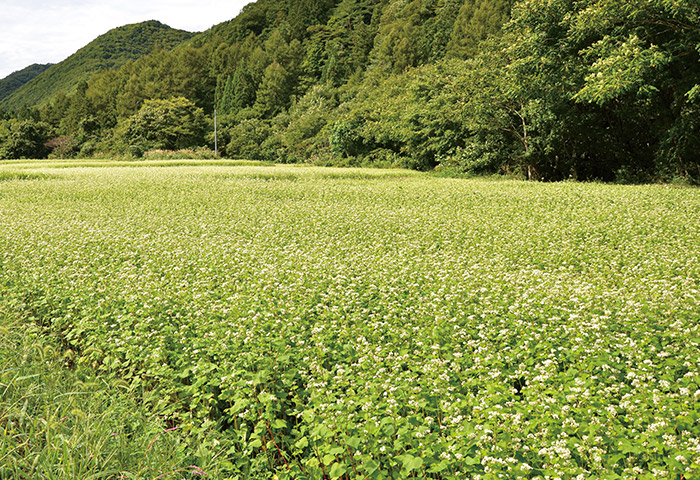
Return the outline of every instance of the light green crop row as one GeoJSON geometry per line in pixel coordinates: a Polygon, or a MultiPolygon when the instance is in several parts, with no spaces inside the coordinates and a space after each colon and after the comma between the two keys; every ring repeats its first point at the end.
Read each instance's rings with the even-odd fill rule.
{"type": "Polygon", "coordinates": [[[36,167],[14,164],[3,169],[35,174],[0,182],[0,286],[5,309],[60,336],[77,361],[104,372],[119,372],[132,387],[156,394],[149,408],[174,427],[197,428],[215,422],[222,434],[215,442],[225,447],[219,459],[231,478],[357,479],[632,478],[696,478],[700,473],[700,286],[700,194],[697,189],[569,183],[544,184],[509,181],[440,179],[410,172],[250,166],[55,168],[46,163],[36,167]]]}

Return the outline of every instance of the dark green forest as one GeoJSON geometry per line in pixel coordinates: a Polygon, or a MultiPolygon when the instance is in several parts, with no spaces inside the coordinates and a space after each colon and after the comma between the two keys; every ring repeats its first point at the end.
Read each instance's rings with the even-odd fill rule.
{"type": "Polygon", "coordinates": [[[34,64],[19,71],[17,71],[2,79],[0,79],[0,102],[13,93],[18,89],[42,73],[53,64],[34,64]]]}
{"type": "MultiPolygon", "coordinates": [[[[547,181],[569,179],[632,182],[673,181],[700,182],[700,4],[694,0],[526,0],[260,0],[245,7],[238,17],[197,35],[176,37],[146,52],[140,51],[122,65],[103,63],[79,75],[66,68],[74,87],[36,97],[17,89],[0,125],[0,158],[55,156],[141,156],[152,150],[214,148],[213,117],[217,111],[220,155],[287,163],[303,162],[333,165],[396,166],[458,174],[506,174],[547,181]]],[[[41,82],[54,67],[27,84],[41,82]]],[[[122,41],[115,49],[129,48],[122,41]]]]}
{"type": "Polygon", "coordinates": [[[51,66],[12,92],[0,102],[3,109],[16,110],[31,106],[36,107],[44,106],[61,94],[74,94],[79,84],[90,79],[93,74],[108,69],[116,69],[131,60],[136,60],[159,49],[170,49],[192,37],[192,33],[173,29],[156,21],[143,22],[114,29],[99,37],[62,62],[51,66]]]}

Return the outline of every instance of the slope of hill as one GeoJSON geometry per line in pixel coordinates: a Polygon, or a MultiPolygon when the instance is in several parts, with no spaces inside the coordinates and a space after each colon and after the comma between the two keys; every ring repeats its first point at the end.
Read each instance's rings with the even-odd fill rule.
{"type": "Polygon", "coordinates": [[[96,72],[108,69],[115,69],[130,61],[141,57],[158,49],[170,49],[192,37],[191,33],[181,30],[173,29],[157,21],[148,21],[141,23],[128,25],[114,29],[99,37],[62,62],[51,66],[35,78],[18,88],[1,101],[0,106],[10,110],[17,109],[26,106],[40,106],[46,104],[60,92],[72,93],[80,82],[86,81],[96,72]]]}
{"type": "MultiPolygon", "coordinates": [[[[644,3],[625,9],[592,0],[562,3],[534,0],[259,0],[246,6],[237,16],[168,49],[163,47],[115,69],[109,53],[91,44],[73,58],[46,71],[0,104],[7,111],[25,104],[36,106],[35,117],[43,122],[48,135],[70,140],[65,155],[120,154],[139,155],[148,150],[168,148],[173,131],[201,132],[190,144],[212,147],[215,139],[201,128],[201,116],[218,119],[218,146],[226,156],[282,162],[311,162],[348,165],[392,165],[427,170],[437,167],[473,174],[502,172],[534,179],[560,180],[569,178],[638,181],[666,179],[700,179],[700,120],[700,54],[698,50],[700,13],[691,0],[644,3]],[[68,83],[67,94],[51,100],[54,86],[68,83]],[[180,118],[176,125],[151,124],[155,118],[180,118]],[[69,62],[88,64],[80,68],[67,69],[69,62]],[[195,123],[184,126],[181,113],[195,123]]],[[[124,42],[107,42],[108,47],[128,53],[143,41],[130,26],[117,30],[124,42]]],[[[7,123],[4,143],[20,137],[21,125],[7,123]]],[[[144,26],[168,29],[154,21],[144,26]]]]}
{"type": "Polygon", "coordinates": [[[53,65],[51,64],[34,64],[21,70],[17,71],[2,79],[0,79],[0,101],[12,94],[15,91],[42,73],[47,69],[53,65]]]}

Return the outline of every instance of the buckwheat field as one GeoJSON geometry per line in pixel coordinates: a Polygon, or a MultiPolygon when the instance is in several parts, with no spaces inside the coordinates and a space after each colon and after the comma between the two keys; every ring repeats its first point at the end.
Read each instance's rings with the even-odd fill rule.
{"type": "MultiPolygon", "coordinates": [[[[182,472],[166,478],[295,479],[660,479],[700,479],[700,192],[695,188],[447,179],[407,171],[240,165],[227,162],[111,164],[57,162],[0,163],[0,302],[5,315],[57,342],[63,369],[88,368],[100,378],[119,378],[175,439],[188,435],[182,472]]],[[[160,478],[157,469],[128,473],[105,444],[91,453],[102,467],[86,467],[86,478],[160,478]]],[[[23,453],[9,447],[18,424],[5,402],[0,412],[6,473],[23,453]]]]}

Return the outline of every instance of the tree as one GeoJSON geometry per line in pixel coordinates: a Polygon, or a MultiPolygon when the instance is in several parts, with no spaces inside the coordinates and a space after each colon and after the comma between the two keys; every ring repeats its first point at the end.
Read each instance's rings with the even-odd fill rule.
{"type": "Polygon", "coordinates": [[[22,120],[14,119],[10,119],[0,123],[0,158],[5,159],[38,158],[46,158],[49,152],[49,148],[46,145],[49,136],[50,128],[48,124],[30,119],[22,120]]]}
{"type": "Polygon", "coordinates": [[[182,96],[166,100],[146,100],[139,112],[128,119],[125,126],[125,139],[141,153],[148,149],[166,149],[170,150],[188,148],[205,144],[204,136],[207,131],[208,124],[202,109],[198,108],[190,101],[182,96]]]}
{"type": "Polygon", "coordinates": [[[261,159],[261,145],[271,134],[271,129],[268,121],[255,118],[242,120],[239,124],[232,128],[230,136],[231,140],[227,147],[227,155],[234,158],[257,159],[261,159]]]}
{"type": "Polygon", "coordinates": [[[689,177],[699,174],[696,133],[697,121],[692,120],[699,109],[691,94],[700,74],[698,56],[700,10],[689,0],[671,2],[652,0],[631,3],[608,0],[532,0],[515,4],[503,38],[494,41],[468,64],[473,73],[467,82],[470,86],[465,116],[470,134],[460,158],[464,165],[486,165],[498,158],[499,168],[518,169],[532,177],[548,179],[574,178],[637,181],[681,175],[689,177]]]}
{"type": "Polygon", "coordinates": [[[292,7],[289,16],[292,29],[295,38],[303,38],[306,34],[307,28],[313,25],[325,22],[336,1],[332,0],[308,0],[304,1],[297,1],[291,2],[292,7]]]}
{"type": "Polygon", "coordinates": [[[478,50],[480,43],[491,35],[498,33],[502,26],[509,18],[512,0],[467,0],[462,6],[458,14],[447,50],[450,57],[467,58],[474,55],[478,50]]]}
{"type": "Polygon", "coordinates": [[[264,117],[270,118],[288,107],[290,102],[291,87],[287,70],[278,63],[274,62],[265,69],[265,71],[262,82],[257,92],[257,97],[255,105],[255,109],[264,117]]]}
{"type": "Polygon", "coordinates": [[[414,40],[420,30],[415,25],[420,23],[420,0],[413,0],[405,5],[400,1],[389,5],[382,16],[382,20],[375,41],[375,46],[372,53],[372,62],[374,67],[386,74],[392,73],[401,74],[407,68],[415,65],[416,57],[416,45],[414,40]]]}
{"type": "Polygon", "coordinates": [[[86,93],[88,89],[88,83],[83,81],[78,84],[76,92],[70,98],[70,105],[64,115],[59,125],[61,130],[67,134],[74,135],[81,131],[81,126],[87,123],[95,123],[89,119],[92,115],[94,109],[86,93]]]}
{"type": "Polygon", "coordinates": [[[637,161],[623,163],[625,169],[642,173],[642,180],[653,174],[663,177],[678,175],[700,180],[700,156],[698,147],[697,118],[700,113],[700,102],[697,94],[700,89],[700,4],[691,0],[648,0],[627,5],[623,2],[589,0],[569,18],[567,37],[570,42],[576,42],[583,62],[585,78],[572,98],[580,105],[601,111],[601,121],[607,121],[616,134],[618,143],[627,147],[627,155],[637,161]]]}
{"type": "Polygon", "coordinates": [[[463,85],[454,81],[459,72],[457,63],[442,62],[437,65],[426,65],[413,69],[402,75],[387,78],[375,88],[364,88],[352,103],[352,109],[329,128],[329,145],[335,154],[357,160],[369,160],[422,170],[432,169],[441,158],[463,145],[464,133],[462,113],[460,106],[464,103],[465,91],[463,85]]]}
{"type": "Polygon", "coordinates": [[[242,109],[253,105],[255,101],[256,87],[252,76],[248,69],[241,63],[235,69],[233,76],[227,76],[225,82],[221,82],[218,95],[218,109],[221,114],[229,114],[234,115],[242,109]]]}

